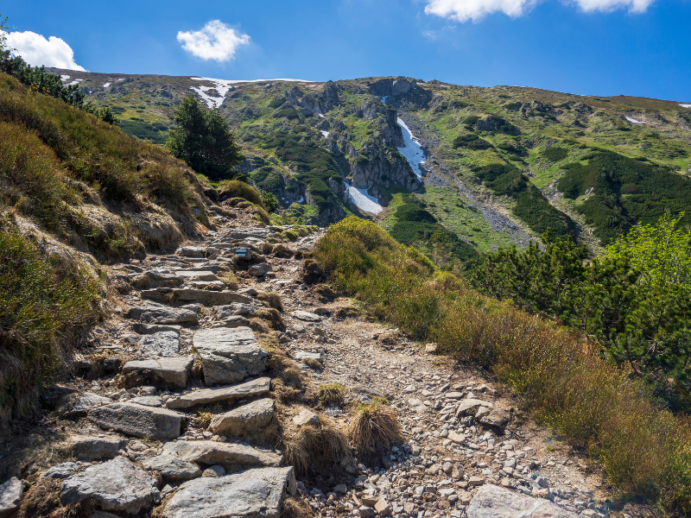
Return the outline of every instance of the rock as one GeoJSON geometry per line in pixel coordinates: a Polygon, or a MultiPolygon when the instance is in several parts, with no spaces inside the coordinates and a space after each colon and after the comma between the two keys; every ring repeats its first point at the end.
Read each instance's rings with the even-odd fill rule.
{"type": "Polygon", "coordinates": [[[119,455],[121,450],[126,448],[128,441],[129,440],[114,436],[98,437],[76,435],[70,438],[70,446],[78,459],[84,461],[91,461],[105,459],[111,459],[119,455]]]}
{"type": "Polygon", "coordinates": [[[173,397],[167,400],[165,404],[167,408],[178,409],[185,409],[204,404],[209,404],[223,401],[228,402],[239,399],[263,396],[269,392],[271,379],[267,377],[263,377],[237,385],[226,387],[217,387],[190,392],[177,397],[173,397]]]}
{"type": "Polygon", "coordinates": [[[62,479],[66,478],[73,473],[79,470],[80,468],[79,464],[72,462],[66,462],[52,467],[47,470],[41,475],[41,479],[47,478],[48,479],[62,479]]]}
{"type": "Polygon", "coordinates": [[[306,408],[305,407],[302,411],[293,417],[293,423],[298,426],[309,425],[319,425],[319,418],[317,414],[306,408]]]}
{"type": "Polygon", "coordinates": [[[90,518],[121,518],[116,515],[108,512],[102,511],[97,511],[95,512],[88,517],[90,518]]]}
{"type": "Polygon", "coordinates": [[[391,513],[391,508],[387,501],[383,499],[379,499],[374,506],[375,511],[380,515],[378,516],[386,516],[391,513]]]}
{"type": "Polygon", "coordinates": [[[460,434],[452,430],[450,430],[448,435],[448,439],[449,439],[455,443],[460,444],[461,444],[466,441],[466,436],[462,434],[460,434]]]}
{"type": "Polygon", "coordinates": [[[141,510],[150,508],[158,491],[156,487],[156,480],[145,471],[135,466],[123,457],[119,457],[113,460],[87,468],[84,472],[71,476],[63,483],[60,498],[63,505],[72,505],[91,498],[97,506],[106,511],[119,511],[134,514],[141,510]]]}
{"type": "Polygon", "coordinates": [[[183,483],[167,504],[163,513],[163,518],[189,518],[193,517],[214,518],[279,518],[285,493],[295,494],[296,486],[294,471],[292,467],[276,468],[253,469],[240,473],[217,478],[202,478],[183,483]]]}
{"type": "Polygon", "coordinates": [[[195,464],[181,459],[175,456],[165,454],[143,459],[139,462],[145,470],[159,472],[166,480],[175,481],[183,481],[198,478],[202,473],[201,469],[195,464]]]}
{"type": "Polygon", "coordinates": [[[182,326],[176,325],[148,324],[142,323],[135,323],[131,326],[135,332],[141,335],[148,335],[161,332],[175,332],[179,334],[182,326]]]}
{"type": "Polygon", "coordinates": [[[163,453],[174,455],[186,461],[210,465],[219,464],[223,466],[227,472],[236,472],[242,469],[267,466],[272,467],[279,466],[282,461],[282,456],[271,451],[258,449],[244,444],[228,443],[209,441],[178,441],[165,444],[163,448],[163,453]]]}
{"type": "Polygon", "coordinates": [[[202,473],[202,477],[210,477],[215,478],[227,475],[224,467],[220,465],[213,465],[207,469],[202,473]]]}
{"type": "Polygon", "coordinates": [[[480,419],[490,414],[490,409],[487,407],[481,406],[481,408],[480,406],[475,414],[475,420],[480,419]]]}
{"type": "Polygon", "coordinates": [[[234,436],[239,436],[258,433],[265,427],[269,425],[274,415],[274,401],[268,398],[264,398],[242,406],[226,413],[214,416],[208,429],[212,432],[219,435],[234,436]]]}
{"type": "Polygon", "coordinates": [[[451,477],[455,480],[459,480],[463,478],[464,474],[464,470],[461,464],[459,463],[455,463],[453,469],[451,473],[451,477]]]}
{"type": "Polygon", "coordinates": [[[299,310],[291,313],[293,317],[299,320],[309,322],[319,322],[323,319],[320,316],[309,312],[299,310]]]}
{"type": "Polygon", "coordinates": [[[425,350],[426,352],[432,354],[436,354],[438,349],[438,348],[437,344],[431,343],[427,344],[426,343],[425,350]]]}
{"type": "Polygon", "coordinates": [[[344,484],[337,484],[333,489],[333,491],[334,493],[345,494],[347,493],[347,486],[344,484]]]}
{"type": "Polygon", "coordinates": [[[127,317],[142,323],[157,324],[198,324],[198,316],[195,312],[182,308],[175,308],[161,304],[147,303],[146,305],[131,308],[127,313],[127,317]]]}
{"type": "Polygon", "coordinates": [[[161,408],[147,407],[129,403],[116,403],[94,409],[89,412],[88,418],[102,428],[116,430],[131,436],[146,437],[162,441],[176,439],[180,434],[181,425],[184,417],[176,412],[161,408]]]}
{"type": "Polygon", "coordinates": [[[319,353],[308,352],[302,351],[298,351],[294,356],[295,360],[303,362],[306,360],[313,360],[321,363],[322,359],[322,355],[319,353]]]}
{"type": "Polygon", "coordinates": [[[468,518],[575,518],[578,514],[567,511],[547,500],[534,498],[513,492],[498,486],[488,484],[480,488],[472,499],[466,511],[468,518]]]}
{"type": "Polygon", "coordinates": [[[138,404],[144,406],[156,407],[160,407],[163,405],[161,397],[157,396],[143,396],[141,397],[137,397],[130,400],[131,403],[138,404]]]}
{"type": "Polygon", "coordinates": [[[193,302],[211,306],[228,304],[236,302],[241,303],[250,303],[251,299],[245,296],[229,291],[209,291],[201,289],[185,288],[158,288],[139,292],[142,298],[159,302],[165,302],[169,303],[180,302],[193,302]]]}
{"type": "Polygon", "coordinates": [[[480,406],[484,406],[492,408],[494,404],[476,399],[466,399],[462,400],[456,411],[456,416],[459,417],[463,416],[470,410],[476,408],[480,406]]]}
{"type": "Polygon", "coordinates": [[[253,265],[249,268],[248,273],[253,276],[258,277],[264,277],[268,273],[272,271],[271,265],[267,263],[261,263],[253,265]]]}
{"type": "Polygon", "coordinates": [[[463,395],[459,392],[452,391],[445,394],[444,395],[445,399],[449,399],[456,400],[461,399],[463,395]]]}
{"type": "Polygon", "coordinates": [[[175,252],[178,256],[193,258],[205,258],[209,252],[209,249],[205,247],[187,246],[182,247],[175,252]]]}
{"type": "Polygon", "coordinates": [[[484,478],[477,476],[473,476],[469,478],[468,483],[471,486],[480,486],[484,484],[484,478]]]}
{"type": "Polygon", "coordinates": [[[12,516],[19,507],[24,489],[24,482],[14,477],[0,485],[0,518],[4,518],[12,516]]]}
{"type": "Polygon", "coordinates": [[[358,514],[361,518],[365,518],[373,516],[374,512],[374,508],[365,505],[361,505],[357,510],[358,514]]]}
{"type": "Polygon", "coordinates": [[[146,271],[142,273],[134,275],[130,280],[130,284],[136,289],[148,289],[160,287],[176,287],[182,285],[184,281],[184,279],[178,276],[155,271],[146,271]]]}
{"type": "Polygon", "coordinates": [[[143,355],[151,357],[169,357],[176,356],[179,351],[179,333],[172,331],[165,331],[143,336],[138,345],[140,350],[143,355]]]}
{"type": "Polygon", "coordinates": [[[87,392],[83,394],[77,393],[69,394],[61,399],[57,411],[60,416],[69,418],[85,417],[90,409],[103,405],[111,404],[113,401],[109,398],[104,397],[91,393],[87,392]]]}
{"type": "Polygon", "coordinates": [[[248,327],[222,328],[206,329],[196,332],[193,338],[193,345],[202,358],[205,384],[212,385],[226,383],[236,383],[248,377],[257,375],[264,371],[268,364],[268,353],[256,342],[254,332],[248,327]]]}
{"type": "Polygon", "coordinates": [[[238,316],[231,316],[221,321],[221,326],[229,328],[248,327],[250,324],[250,320],[242,316],[236,315],[238,316]]]}
{"type": "Polygon", "coordinates": [[[219,320],[226,320],[236,316],[252,316],[257,312],[257,308],[249,304],[232,304],[228,305],[215,307],[213,313],[214,317],[219,320]]]}
{"type": "Polygon", "coordinates": [[[494,409],[486,415],[480,419],[480,423],[503,430],[510,421],[511,417],[511,413],[507,411],[499,409],[494,409]]]}
{"type": "Polygon", "coordinates": [[[215,281],[219,280],[215,273],[210,271],[196,271],[176,270],[175,275],[182,277],[189,280],[208,281],[215,281]]]}
{"type": "Polygon", "coordinates": [[[193,358],[189,357],[178,357],[176,358],[168,358],[134,361],[127,362],[123,367],[121,373],[126,374],[132,372],[139,372],[147,370],[151,371],[164,384],[168,384],[184,389],[187,385],[190,369],[193,363],[193,358]]]}

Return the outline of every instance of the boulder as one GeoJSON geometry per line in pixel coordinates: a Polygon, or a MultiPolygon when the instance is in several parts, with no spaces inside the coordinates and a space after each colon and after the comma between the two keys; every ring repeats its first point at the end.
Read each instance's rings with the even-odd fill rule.
{"type": "Polygon", "coordinates": [[[213,313],[214,317],[219,320],[225,320],[235,316],[252,316],[257,312],[257,308],[249,304],[243,304],[238,303],[224,306],[218,306],[214,308],[213,313]]]}
{"type": "Polygon", "coordinates": [[[461,401],[456,411],[456,416],[461,417],[465,415],[469,410],[474,409],[481,406],[492,408],[494,404],[476,399],[466,399],[461,401]]]}
{"type": "Polygon", "coordinates": [[[245,296],[229,291],[209,291],[200,289],[186,288],[157,288],[139,292],[142,298],[159,302],[194,302],[206,305],[222,305],[236,302],[241,303],[250,303],[251,299],[245,296]]]}
{"type": "Polygon", "coordinates": [[[24,482],[14,477],[0,485],[0,518],[6,518],[12,516],[19,508],[24,488],[24,482]]]}
{"type": "Polygon", "coordinates": [[[264,277],[268,273],[272,271],[271,265],[267,263],[261,263],[253,265],[249,268],[248,273],[253,276],[258,277],[264,277]]]}
{"type": "Polygon", "coordinates": [[[198,314],[187,309],[181,308],[175,308],[161,304],[147,303],[146,305],[130,308],[127,314],[127,317],[142,323],[157,324],[190,324],[194,325],[198,324],[198,314]]]}
{"type": "Polygon", "coordinates": [[[497,486],[488,484],[479,488],[470,502],[466,512],[468,518],[576,518],[578,515],[559,507],[548,500],[526,496],[497,486]]]}
{"type": "Polygon", "coordinates": [[[510,421],[511,417],[511,413],[505,410],[499,409],[492,409],[488,414],[481,417],[480,419],[480,423],[489,426],[503,430],[507,425],[510,421]]]}
{"type": "Polygon", "coordinates": [[[71,476],[63,483],[60,498],[63,505],[72,505],[90,499],[103,511],[118,511],[133,514],[150,507],[158,493],[156,486],[156,480],[145,471],[135,466],[123,457],[119,457],[113,460],[87,468],[84,472],[71,476]]]}
{"type": "Polygon", "coordinates": [[[80,469],[80,465],[74,462],[66,462],[52,467],[47,470],[41,475],[41,479],[64,479],[80,469]]]}
{"type": "Polygon", "coordinates": [[[179,333],[172,331],[165,331],[143,336],[139,342],[138,346],[142,354],[149,357],[169,357],[176,356],[179,351],[179,333]]]}
{"type": "Polygon", "coordinates": [[[178,413],[167,409],[143,406],[130,403],[117,403],[97,408],[89,412],[88,418],[102,428],[115,430],[133,436],[150,438],[163,441],[175,439],[179,436],[182,423],[184,417],[178,413]]]}
{"type": "Polygon", "coordinates": [[[270,424],[274,414],[274,401],[268,398],[264,398],[239,407],[226,413],[214,416],[208,429],[212,432],[219,435],[234,436],[239,436],[257,433],[270,424]]]}
{"type": "Polygon", "coordinates": [[[121,372],[125,374],[133,372],[151,371],[163,384],[169,384],[184,389],[187,385],[190,369],[194,361],[192,357],[178,357],[176,358],[168,358],[134,361],[127,362],[123,367],[121,372]]]}
{"type": "Polygon", "coordinates": [[[66,395],[60,400],[57,412],[60,416],[68,418],[85,417],[90,409],[103,405],[112,404],[112,399],[87,392],[83,394],[75,393],[66,395]]]}
{"type": "Polygon", "coordinates": [[[268,353],[256,342],[254,333],[249,327],[227,328],[223,327],[197,331],[193,338],[193,345],[202,358],[204,380],[206,385],[213,385],[227,383],[236,383],[248,377],[257,375],[264,371],[268,364],[268,353]]]}
{"type": "Polygon", "coordinates": [[[322,317],[316,314],[300,310],[290,313],[293,317],[299,320],[309,322],[320,322],[322,319],[322,317]]]}
{"type": "Polygon", "coordinates": [[[201,478],[184,483],[167,504],[163,513],[163,518],[188,518],[193,517],[216,518],[279,518],[286,493],[294,495],[296,491],[295,475],[293,467],[278,468],[251,469],[244,472],[217,478],[201,478]]]}
{"type": "Polygon", "coordinates": [[[154,271],[146,271],[139,274],[135,274],[130,280],[130,284],[137,289],[148,289],[160,287],[176,287],[182,285],[184,281],[182,277],[165,273],[154,271]]]}
{"type": "Polygon", "coordinates": [[[230,402],[235,400],[262,396],[269,393],[271,379],[267,377],[263,377],[237,385],[226,387],[217,387],[190,392],[176,397],[172,397],[166,401],[166,407],[174,409],[187,409],[195,406],[209,404],[219,402],[230,402]]]}
{"type": "Polygon", "coordinates": [[[179,441],[166,443],[163,448],[163,454],[174,455],[183,460],[210,465],[220,464],[230,473],[254,467],[275,467],[281,464],[283,456],[268,450],[264,450],[243,444],[217,442],[211,441],[179,441]]]}
{"type": "Polygon", "coordinates": [[[105,459],[111,459],[120,454],[120,450],[125,449],[128,441],[125,439],[115,436],[98,437],[77,435],[70,438],[70,446],[75,455],[79,460],[86,461],[91,461],[105,459]]]}
{"type": "Polygon", "coordinates": [[[143,468],[149,471],[154,471],[158,472],[167,480],[176,482],[194,479],[200,477],[202,473],[201,469],[195,464],[181,459],[175,456],[165,454],[147,458],[139,461],[143,468]]]}

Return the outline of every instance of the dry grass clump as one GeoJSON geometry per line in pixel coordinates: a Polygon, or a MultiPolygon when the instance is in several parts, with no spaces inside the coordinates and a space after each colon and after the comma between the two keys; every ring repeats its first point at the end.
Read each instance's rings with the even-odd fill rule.
{"type": "Polygon", "coordinates": [[[290,358],[285,350],[279,343],[275,335],[272,333],[259,336],[258,340],[269,355],[269,362],[268,366],[273,379],[271,385],[273,397],[280,402],[285,404],[299,399],[303,394],[306,388],[306,381],[303,373],[299,366],[290,358]]]}
{"type": "Polygon", "coordinates": [[[273,246],[272,252],[276,257],[283,258],[287,258],[292,257],[293,253],[288,247],[280,243],[273,246]]]}
{"type": "Polygon", "coordinates": [[[348,430],[348,434],[351,445],[360,456],[368,457],[388,449],[396,443],[404,440],[401,426],[398,422],[394,411],[387,405],[385,401],[377,398],[372,403],[359,405],[348,430]]]}
{"type": "Polygon", "coordinates": [[[314,358],[307,358],[303,360],[303,363],[309,367],[315,370],[321,370],[324,368],[323,367],[322,363],[318,360],[314,358]]]}
{"type": "Polygon", "coordinates": [[[326,384],[318,386],[319,400],[323,405],[330,406],[334,405],[341,406],[345,403],[345,396],[347,392],[347,388],[343,385],[338,383],[326,384]]]}
{"type": "Polygon", "coordinates": [[[197,415],[194,419],[196,425],[204,429],[208,428],[214,415],[210,412],[198,411],[197,415]]]}
{"type": "Polygon", "coordinates": [[[297,499],[292,497],[287,497],[284,501],[280,516],[280,518],[310,518],[314,514],[310,506],[306,501],[297,499]]]}
{"type": "Polygon", "coordinates": [[[237,290],[239,286],[238,280],[234,272],[229,269],[227,269],[217,273],[217,277],[231,290],[237,290]]]}
{"type": "Polygon", "coordinates": [[[323,415],[319,415],[319,425],[306,424],[298,427],[291,419],[305,407],[295,406],[286,409],[279,417],[282,429],[281,442],[281,448],[284,452],[286,464],[294,466],[297,472],[303,474],[311,472],[317,472],[324,467],[332,467],[340,462],[348,452],[348,442],[345,435],[332,420],[323,415]]]}
{"type": "Polygon", "coordinates": [[[270,307],[275,309],[281,312],[284,312],[284,308],[282,302],[280,294],[275,292],[262,292],[257,295],[258,299],[263,301],[267,303],[270,307]]]}
{"type": "Polygon", "coordinates": [[[269,322],[274,329],[280,329],[286,327],[282,319],[281,315],[277,309],[271,308],[265,308],[260,310],[256,312],[256,316],[269,322]]]}

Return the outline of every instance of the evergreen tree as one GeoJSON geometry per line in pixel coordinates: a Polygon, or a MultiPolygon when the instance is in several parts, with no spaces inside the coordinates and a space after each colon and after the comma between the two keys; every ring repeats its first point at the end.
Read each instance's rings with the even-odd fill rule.
{"type": "Polygon", "coordinates": [[[235,173],[234,169],[243,159],[240,148],[235,142],[235,138],[228,124],[222,117],[218,108],[209,109],[197,100],[193,95],[188,95],[174,110],[174,115],[173,119],[176,126],[171,129],[167,146],[173,155],[183,160],[197,172],[203,174],[213,181],[217,181],[234,178],[235,173]]]}

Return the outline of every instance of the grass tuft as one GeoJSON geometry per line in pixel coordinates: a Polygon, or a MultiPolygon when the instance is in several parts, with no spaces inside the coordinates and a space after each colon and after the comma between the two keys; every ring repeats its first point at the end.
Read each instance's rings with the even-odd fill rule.
{"type": "Polygon", "coordinates": [[[345,397],[347,390],[345,386],[338,383],[326,384],[318,386],[319,400],[323,405],[330,406],[334,405],[341,406],[345,403],[345,397]]]}
{"type": "Polygon", "coordinates": [[[359,455],[366,458],[378,453],[383,453],[396,443],[404,440],[401,426],[398,422],[394,411],[387,405],[385,400],[376,398],[372,403],[359,405],[348,431],[348,435],[352,446],[359,455]]]}

